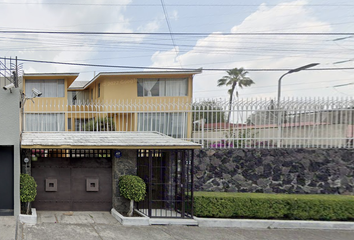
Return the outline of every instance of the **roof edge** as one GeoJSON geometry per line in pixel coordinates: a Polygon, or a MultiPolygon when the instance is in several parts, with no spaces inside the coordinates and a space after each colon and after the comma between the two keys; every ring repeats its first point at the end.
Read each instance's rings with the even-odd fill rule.
{"type": "Polygon", "coordinates": [[[26,73],[25,72],[24,77],[29,76],[42,76],[40,77],[45,76],[79,76],[79,73],[26,73]]]}
{"type": "Polygon", "coordinates": [[[94,78],[87,82],[88,83],[84,85],[83,88],[84,89],[90,85],[98,78],[101,76],[124,76],[141,75],[145,75],[149,74],[154,75],[167,75],[165,74],[171,75],[190,74],[192,74],[193,75],[202,73],[202,68],[198,68],[200,69],[189,70],[179,71],[176,68],[176,71],[149,71],[129,72],[101,72],[94,77],[94,78]]]}

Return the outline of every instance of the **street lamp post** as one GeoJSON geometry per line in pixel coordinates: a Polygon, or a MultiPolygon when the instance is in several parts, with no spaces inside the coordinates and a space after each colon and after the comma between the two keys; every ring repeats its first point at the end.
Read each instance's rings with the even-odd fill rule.
{"type": "Polygon", "coordinates": [[[281,81],[283,77],[289,74],[301,71],[315,66],[319,65],[319,63],[312,63],[295,69],[290,70],[282,75],[279,79],[278,82],[278,86],[277,103],[278,117],[277,121],[278,135],[277,146],[280,147],[281,133],[281,118],[280,120],[281,115],[280,106],[281,88],[281,81]]]}

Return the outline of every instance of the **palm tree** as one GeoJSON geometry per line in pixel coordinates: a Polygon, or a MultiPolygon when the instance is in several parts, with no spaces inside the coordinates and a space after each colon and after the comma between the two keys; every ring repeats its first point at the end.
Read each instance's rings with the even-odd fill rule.
{"type": "Polygon", "coordinates": [[[238,96],[238,90],[237,92],[236,86],[240,87],[242,89],[243,87],[247,87],[255,83],[254,82],[253,80],[246,76],[249,73],[242,68],[235,68],[227,71],[228,76],[224,76],[220,79],[218,81],[218,85],[216,86],[230,86],[231,84],[231,88],[227,91],[230,95],[229,104],[229,111],[228,118],[227,122],[229,123],[230,121],[232,104],[233,98],[233,94],[236,88],[236,96],[237,98],[238,96]]]}

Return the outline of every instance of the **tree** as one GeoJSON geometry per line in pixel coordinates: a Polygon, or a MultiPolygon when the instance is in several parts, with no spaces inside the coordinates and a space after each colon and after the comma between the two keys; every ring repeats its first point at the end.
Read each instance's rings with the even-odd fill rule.
{"type": "Polygon", "coordinates": [[[192,107],[193,111],[193,122],[195,122],[204,118],[206,123],[221,123],[225,122],[226,118],[226,115],[223,107],[223,103],[215,100],[204,100],[206,101],[195,102],[192,107]]]}
{"type": "Polygon", "coordinates": [[[128,199],[129,201],[130,199],[130,209],[127,214],[130,218],[133,214],[134,204],[134,201],[137,202],[144,200],[146,193],[146,185],[143,179],[138,176],[130,175],[124,175],[119,178],[119,182],[118,184],[120,193],[123,197],[128,199]]]}
{"type": "Polygon", "coordinates": [[[26,213],[29,214],[29,212],[30,202],[34,201],[37,194],[37,185],[33,177],[27,174],[21,174],[20,177],[20,198],[21,202],[27,203],[27,209],[26,213]]]}
{"type": "Polygon", "coordinates": [[[249,85],[255,84],[253,80],[246,76],[249,73],[242,68],[235,68],[227,71],[228,76],[224,76],[220,79],[218,81],[218,85],[216,86],[231,86],[231,88],[227,91],[230,95],[229,104],[229,112],[227,122],[229,123],[230,121],[232,104],[234,92],[236,88],[236,97],[238,97],[238,95],[237,86],[241,88],[251,86],[249,85]]]}

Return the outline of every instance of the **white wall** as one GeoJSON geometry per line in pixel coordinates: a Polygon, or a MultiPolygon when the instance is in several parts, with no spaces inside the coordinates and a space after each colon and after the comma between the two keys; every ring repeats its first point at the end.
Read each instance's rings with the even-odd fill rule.
{"type": "Polygon", "coordinates": [[[9,90],[6,91],[1,88],[0,91],[0,141],[0,146],[14,146],[14,216],[18,215],[20,212],[20,205],[19,186],[20,166],[21,162],[20,157],[20,110],[19,106],[20,98],[20,93],[18,88],[12,90],[11,94],[9,90]]]}

